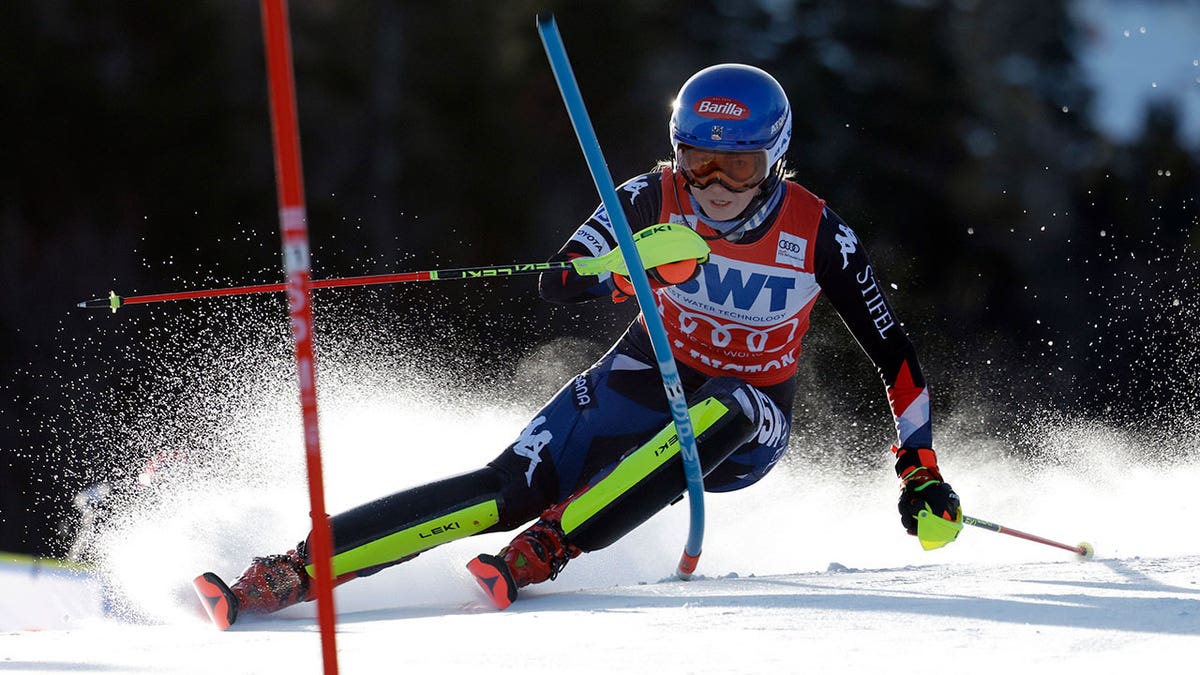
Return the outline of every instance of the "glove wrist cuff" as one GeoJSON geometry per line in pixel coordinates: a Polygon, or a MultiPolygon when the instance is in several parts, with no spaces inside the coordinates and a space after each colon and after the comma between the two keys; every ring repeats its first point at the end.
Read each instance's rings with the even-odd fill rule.
{"type": "Polygon", "coordinates": [[[895,470],[898,477],[903,478],[915,469],[926,468],[935,479],[942,480],[938,466],[936,453],[931,448],[903,448],[893,447],[892,451],[896,456],[895,470]]]}

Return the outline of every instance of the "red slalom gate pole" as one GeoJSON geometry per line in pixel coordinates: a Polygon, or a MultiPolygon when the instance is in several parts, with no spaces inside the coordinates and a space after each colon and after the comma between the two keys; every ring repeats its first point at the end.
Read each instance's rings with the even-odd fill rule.
{"type": "Polygon", "coordinates": [[[335,637],[335,613],[332,591],[332,539],[328,517],[325,511],[318,419],[311,297],[311,266],[300,156],[298,123],[286,0],[261,0],[266,51],[283,258],[287,275],[287,291],[299,382],[312,518],[311,558],[315,571],[316,595],[321,636],[324,671],[327,675],[338,673],[335,637]]]}

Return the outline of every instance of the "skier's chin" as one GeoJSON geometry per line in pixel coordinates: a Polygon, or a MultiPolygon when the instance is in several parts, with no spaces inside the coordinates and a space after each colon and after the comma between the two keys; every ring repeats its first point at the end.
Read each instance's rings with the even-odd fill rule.
{"type": "Polygon", "coordinates": [[[730,191],[717,183],[702,190],[694,190],[693,193],[706,216],[715,220],[732,220],[742,213],[756,194],[757,190],[749,190],[745,192],[737,193],[730,191]]]}

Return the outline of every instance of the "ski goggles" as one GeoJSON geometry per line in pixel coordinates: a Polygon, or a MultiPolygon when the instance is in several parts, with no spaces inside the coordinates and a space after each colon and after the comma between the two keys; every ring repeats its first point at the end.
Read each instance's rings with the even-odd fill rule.
{"type": "Polygon", "coordinates": [[[680,145],[676,153],[676,163],[687,183],[694,188],[703,189],[716,182],[733,192],[743,192],[758,186],[766,179],[768,172],[768,155],[766,150],[742,151],[717,151],[680,145]]]}

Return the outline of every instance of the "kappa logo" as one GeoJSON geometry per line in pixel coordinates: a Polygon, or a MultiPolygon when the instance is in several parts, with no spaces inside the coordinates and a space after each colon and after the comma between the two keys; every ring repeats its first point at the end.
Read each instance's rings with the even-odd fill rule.
{"type": "Polygon", "coordinates": [[[533,473],[542,460],[541,455],[542,450],[554,439],[551,432],[547,430],[538,432],[537,428],[546,421],[545,416],[539,416],[530,422],[528,426],[523,430],[513,446],[513,452],[519,456],[530,459],[530,465],[525,474],[527,485],[531,486],[533,473]]]}
{"type": "Polygon", "coordinates": [[[857,251],[857,245],[859,241],[853,231],[846,224],[842,224],[838,226],[842,234],[835,235],[835,240],[840,244],[840,251],[843,258],[843,264],[842,269],[847,269],[849,262],[849,256],[857,251]]]}
{"type": "Polygon", "coordinates": [[[635,202],[641,191],[649,187],[649,183],[645,176],[642,176],[631,180],[624,185],[622,189],[630,194],[630,202],[631,206],[635,202]]]}

